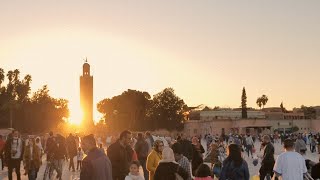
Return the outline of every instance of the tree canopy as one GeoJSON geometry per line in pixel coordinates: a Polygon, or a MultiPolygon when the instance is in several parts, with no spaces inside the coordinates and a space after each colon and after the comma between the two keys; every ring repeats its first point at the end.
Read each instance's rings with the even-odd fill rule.
{"type": "Polygon", "coordinates": [[[48,87],[46,85],[34,93],[30,97],[31,90],[30,85],[32,81],[32,77],[28,73],[22,80],[20,77],[20,71],[16,69],[12,71],[8,71],[6,75],[4,70],[0,67],[0,127],[4,128],[12,126],[12,127],[21,131],[33,133],[42,132],[51,128],[55,126],[60,122],[64,121],[69,116],[68,101],[64,99],[57,99],[50,96],[48,87]],[[7,84],[5,84],[5,77],[7,77],[7,84]]]}
{"type": "Polygon", "coordinates": [[[104,99],[97,104],[98,111],[104,115],[104,119],[107,124],[111,129],[116,130],[130,129],[135,130],[152,130],[157,128],[174,129],[181,129],[181,123],[183,120],[184,115],[183,114],[185,106],[184,101],[177,96],[172,88],[167,88],[155,95],[152,100],[148,92],[144,92],[130,89],[124,92],[120,95],[109,98],[104,99]]]}

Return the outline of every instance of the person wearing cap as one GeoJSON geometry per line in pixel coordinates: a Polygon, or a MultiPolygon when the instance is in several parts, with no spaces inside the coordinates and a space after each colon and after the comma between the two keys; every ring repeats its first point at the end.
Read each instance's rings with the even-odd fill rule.
{"type": "Polygon", "coordinates": [[[92,134],[84,137],[83,138],[81,142],[81,146],[83,150],[87,156],[83,159],[82,164],[82,166],[80,174],[80,179],[83,180],[112,180],[112,166],[110,161],[108,157],[102,152],[97,148],[95,139],[93,135],[92,134]]]}
{"type": "Polygon", "coordinates": [[[162,152],[162,160],[160,160],[159,164],[156,169],[154,176],[154,180],[175,180],[180,178],[185,179],[189,178],[187,173],[175,160],[174,154],[173,150],[169,147],[165,147],[162,152]],[[179,178],[176,176],[180,176],[179,178]]]}

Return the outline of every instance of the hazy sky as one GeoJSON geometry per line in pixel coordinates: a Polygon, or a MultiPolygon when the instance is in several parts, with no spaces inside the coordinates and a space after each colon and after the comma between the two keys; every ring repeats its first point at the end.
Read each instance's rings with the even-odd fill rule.
{"type": "Polygon", "coordinates": [[[240,103],[241,91],[243,86],[247,88],[248,105],[256,107],[255,101],[258,96],[265,94],[269,96],[268,106],[279,106],[282,100],[288,108],[302,105],[320,105],[320,10],[320,0],[278,0],[258,1],[236,0],[232,1],[196,0],[133,0],[128,1],[84,0],[55,1],[49,0],[18,1],[13,0],[8,1],[0,0],[0,66],[6,70],[18,68],[23,74],[30,73],[33,78],[33,91],[48,83],[52,96],[70,99],[72,110],[79,106],[79,79],[84,57],[88,57],[94,77],[94,102],[119,94],[128,88],[147,91],[152,95],[167,87],[173,87],[178,95],[190,106],[204,104],[211,106],[238,107],[240,103]]]}

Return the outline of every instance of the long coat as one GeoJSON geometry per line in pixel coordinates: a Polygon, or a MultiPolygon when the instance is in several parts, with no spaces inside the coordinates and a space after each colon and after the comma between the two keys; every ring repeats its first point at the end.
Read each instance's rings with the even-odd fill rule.
{"type": "Polygon", "coordinates": [[[30,145],[29,145],[25,147],[25,149],[23,157],[23,161],[25,166],[25,170],[28,172],[30,169],[31,171],[31,156],[32,158],[32,159],[34,166],[35,169],[39,169],[41,165],[40,154],[40,150],[38,146],[34,145],[33,145],[32,149],[32,153],[31,155],[30,145]]]}
{"type": "Polygon", "coordinates": [[[149,180],[153,180],[154,179],[154,175],[157,167],[158,167],[159,163],[162,158],[162,154],[159,153],[154,150],[153,149],[149,155],[148,155],[146,164],[146,168],[149,172],[149,180]]]}

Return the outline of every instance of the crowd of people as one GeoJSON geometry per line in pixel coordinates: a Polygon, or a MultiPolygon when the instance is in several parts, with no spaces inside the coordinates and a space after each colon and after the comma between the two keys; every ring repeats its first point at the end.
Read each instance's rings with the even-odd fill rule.
{"type": "Polygon", "coordinates": [[[255,166],[260,163],[259,179],[280,179],[287,180],[320,179],[320,164],[306,158],[307,145],[310,144],[310,153],[316,153],[319,136],[310,134],[275,135],[252,135],[248,133],[244,135],[231,134],[227,135],[210,135],[188,138],[181,134],[174,138],[156,138],[149,132],[136,134],[127,130],[122,132],[118,139],[106,138],[106,146],[103,146],[102,140],[91,134],[81,137],[71,134],[67,137],[51,132],[45,137],[28,136],[27,138],[22,138],[16,129],[8,137],[5,141],[0,135],[0,154],[2,169],[7,166],[9,180],[12,180],[13,169],[15,171],[17,179],[21,180],[20,167],[23,162],[24,174],[31,180],[37,180],[39,169],[42,165],[44,158],[56,173],[55,179],[62,179],[63,162],[68,161],[69,171],[80,171],[80,180],[187,180],[210,180],[215,178],[222,180],[250,180],[249,168],[245,156],[249,158],[255,166]],[[275,152],[274,143],[282,143],[285,151],[275,158],[275,152]],[[201,140],[207,142],[207,147],[203,147],[201,140]],[[256,141],[260,141],[260,147],[255,147],[256,141]],[[76,166],[73,162],[76,158],[76,166]]]}

